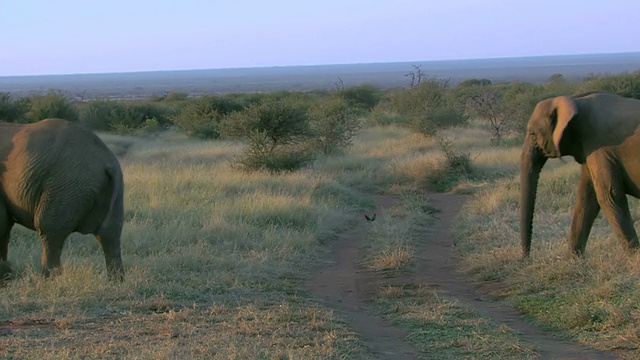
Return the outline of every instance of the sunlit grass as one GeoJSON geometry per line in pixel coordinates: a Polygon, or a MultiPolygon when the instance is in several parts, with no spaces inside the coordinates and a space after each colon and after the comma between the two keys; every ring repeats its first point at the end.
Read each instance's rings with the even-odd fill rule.
{"type": "Polygon", "coordinates": [[[391,208],[378,210],[385,212],[378,215],[376,220],[368,224],[365,245],[365,252],[363,263],[367,269],[377,272],[393,273],[399,271],[411,271],[415,263],[415,248],[419,246],[422,235],[429,229],[431,219],[430,214],[437,210],[430,207],[425,196],[406,194],[398,197],[398,203],[391,208]]]}

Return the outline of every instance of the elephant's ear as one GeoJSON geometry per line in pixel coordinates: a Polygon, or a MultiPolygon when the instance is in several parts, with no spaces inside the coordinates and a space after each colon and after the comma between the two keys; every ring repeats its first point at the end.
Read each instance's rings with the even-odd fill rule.
{"type": "Polygon", "coordinates": [[[574,117],[577,113],[577,106],[572,98],[565,96],[560,96],[553,99],[552,108],[556,118],[555,120],[556,124],[553,133],[553,141],[558,153],[560,150],[560,142],[564,132],[568,124],[574,117]]]}

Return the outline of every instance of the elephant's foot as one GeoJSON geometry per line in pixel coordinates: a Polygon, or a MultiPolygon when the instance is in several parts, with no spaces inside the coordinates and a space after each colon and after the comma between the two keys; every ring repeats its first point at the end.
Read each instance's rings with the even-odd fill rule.
{"type": "Polygon", "coordinates": [[[10,264],[6,261],[2,260],[0,260],[0,286],[5,285],[6,281],[10,280],[13,274],[10,264]]]}

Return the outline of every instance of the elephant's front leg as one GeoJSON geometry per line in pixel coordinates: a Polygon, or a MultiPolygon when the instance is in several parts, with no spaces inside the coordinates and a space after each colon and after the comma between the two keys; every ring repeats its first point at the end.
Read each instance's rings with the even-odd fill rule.
{"type": "Polygon", "coordinates": [[[589,166],[598,201],[603,212],[618,238],[624,241],[623,245],[629,249],[636,249],[639,245],[638,237],[634,227],[629,208],[623,181],[618,166],[609,162],[605,163],[601,162],[599,166],[595,167],[589,166]]]}
{"type": "Polygon", "coordinates": [[[581,255],[584,253],[590,232],[595,219],[600,211],[600,207],[589,171],[586,165],[582,166],[582,174],[578,190],[576,203],[573,212],[569,236],[569,252],[576,255],[581,255]]]}

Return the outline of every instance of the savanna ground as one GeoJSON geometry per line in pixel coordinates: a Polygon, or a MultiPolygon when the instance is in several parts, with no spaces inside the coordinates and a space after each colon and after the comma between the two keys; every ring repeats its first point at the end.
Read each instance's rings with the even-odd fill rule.
{"type": "MultiPolygon", "coordinates": [[[[39,276],[40,243],[35,234],[20,228],[15,229],[8,254],[16,275],[2,290],[0,301],[0,355],[5,358],[44,359],[75,358],[121,358],[125,359],[188,358],[245,359],[392,358],[349,323],[352,317],[308,288],[314,272],[335,265],[334,248],[360,228],[362,237],[356,272],[373,276],[382,286],[368,287],[357,312],[395,329],[412,357],[432,359],[521,359],[542,357],[541,347],[506,321],[495,319],[432,281],[415,282],[424,266],[424,243],[442,223],[453,223],[455,264],[472,281],[491,285],[482,302],[511,305],[555,337],[631,359],[638,357],[640,256],[624,254],[604,218],[597,219],[584,259],[567,258],[565,240],[580,170],[572,161],[551,161],[541,173],[531,260],[521,261],[517,231],[519,143],[506,141],[502,146],[491,146],[488,133],[476,126],[446,131],[459,151],[468,152],[473,160],[474,173],[453,179],[443,171],[445,159],[438,142],[394,125],[363,128],[345,155],[320,158],[303,170],[276,174],[241,171],[232,161],[243,151],[241,141],[199,141],[169,132],[153,137],[101,135],[120,157],[126,179],[126,217],[122,250],[128,273],[123,284],[107,283],[102,254],[92,237],[71,236],[63,254],[64,273],[48,281],[39,276]],[[425,192],[444,188],[465,196],[465,205],[455,219],[440,219],[442,209],[425,192]],[[382,208],[376,205],[379,194],[395,199],[382,208]],[[369,224],[361,215],[377,212],[377,219],[369,224]],[[413,279],[405,283],[393,279],[413,279]]],[[[631,202],[636,218],[639,204],[631,202]]]]}

